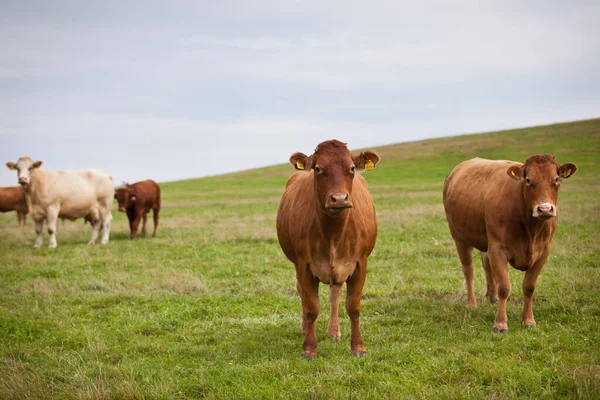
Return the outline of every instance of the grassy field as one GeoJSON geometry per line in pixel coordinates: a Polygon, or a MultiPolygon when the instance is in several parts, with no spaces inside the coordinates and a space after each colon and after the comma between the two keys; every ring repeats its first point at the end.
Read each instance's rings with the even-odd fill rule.
{"type": "MultiPolygon", "coordinates": [[[[365,173],[378,213],[379,237],[370,259],[362,303],[361,326],[368,357],[350,358],[349,320],[340,306],[342,339],[337,342],[325,337],[328,316],[327,287],[321,286],[322,312],[317,322],[318,358],[312,361],[301,359],[300,302],[295,290],[295,271],[279,249],[275,229],[276,210],[288,176],[294,171],[289,164],[229,175],[161,184],[164,202],[158,238],[129,241],[126,217],[115,211],[110,245],[86,246],[91,230],[80,221],[58,224],[58,249],[33,249],[34,229],[30,220],[26,229],[17,226],[15,213],[0,215],[0,398],[66,399],[191,398],[226,399],[249,398],[339,399],[464,398],[508,399],[513,398],[600,398],[600,119],[588,121],[408,143],[376,148],[382,158],[376,172],[365,173]],[[477,256],[475,286],[479,307],[467,311],[463,276],[444,216],[441,194],[444,178],[457,163],[475,156],[523,161],[532,153],[551,152],[559,162],[574,162],[580,167],[576,175],[563,183],[559,199],[560,220],[549,259],[539,278],[533,306],[538,326],[528,330],[521,326],[523,272],[509,269],[513,290],[508,304],[509,333],[501,336],[491,332],[496,306],[486,301],[484,275],[477,256]]],[[[300,151],[308,153],[317,143],[308,143],[300,151]]]]}

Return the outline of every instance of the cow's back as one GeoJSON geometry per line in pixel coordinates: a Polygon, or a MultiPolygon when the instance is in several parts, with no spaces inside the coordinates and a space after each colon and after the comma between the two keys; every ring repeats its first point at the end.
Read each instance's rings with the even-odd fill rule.
{"type": "Polygon", "coordinates": [[[138,182],[131,185],[132,189],[134,190],[137,195],[139,202],[144,209],[160,208],[160,188],[156,182],[152,180],[147,180],[138,182]]]}
{"type": "Polygon", "coordinates": [[[466,161],[456,166],[444,182],[443,197],[445,211],[452,236],[482,251],[487,251],[487,241],[486,210],[500,206],[500,202],[506,200],[507,189],[514,185],[514,181],[507,174],[508,167],[521,164],[505,160],[489,160],[477,158],[466,161]]]}

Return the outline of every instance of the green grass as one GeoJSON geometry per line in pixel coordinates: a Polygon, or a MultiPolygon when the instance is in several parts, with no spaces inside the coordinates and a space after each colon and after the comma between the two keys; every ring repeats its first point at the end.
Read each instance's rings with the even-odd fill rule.
{"type": "Polygon", "coordinates": [[[295,290],[294,266],[284,258],[276,239],[275,219],[278,202],[293,167],[284,165],[214,177],[161,184],[164,205],[158,238],[129,241],[125,215],[116,212],[109,246],[86,246],[90,228],[81,221],[58,224],[58,249],[33,249],[34,231],[31,221],[26,228],[17,227],[15,214],[0,215],[0,398],[122,399],[133,398],[202,398],[217,399],[250,398],[382,399],[419,398],[569,398],[600,399],[600,119],[579,122],[394,145],[376,149],[383,159],[375,172],[365,174],[378,211],[379,237],[369,265],[362,304],[361,326],[368,357],[350,358],[349,321],[340,306],[342,338],[338,343],[325,337],[328,314],[327,287],[321,287],[321,314],[317,322],[318,358],[312,361],[301,359],[300,302],[295,290]],[[523,161],[530,153],[551,152],[559,162],[577,162],[579,172],[562,185],[559,201],[560,219],[550,258],[540,276],[534,300],[537,328],[527,330],[520,325],[523,272],[509,269],[513,290],[508,304],[509,333],[503,336],[491,333],[496,307],[484,300],[485,281],[477,256],[475,286],[480,306],[467,311],[463,277],[444,216],[440,195],[444,178],[457,163],[475,156],[523,161]]]}

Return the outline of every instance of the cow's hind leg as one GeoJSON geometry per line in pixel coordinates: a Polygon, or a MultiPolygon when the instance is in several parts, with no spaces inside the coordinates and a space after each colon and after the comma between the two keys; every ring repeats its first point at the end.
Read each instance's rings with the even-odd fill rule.
{"type": "Polygon", "coordinates": [[[330,285],[330,318],[328,327],[327,334],[330,338],[337,339],[341,339],[341,334],[339,326],[339,305],[342,289],[342,285],[330,285]]]}
{"type": "Polygon", "coordinates": [[[531,268],[526,271],[522,286],[524,298],[524,304],[522,318],[523,323],[526,328],[530,328],[536,325],[532,308],[532,300],[536,285],[537,278],[545,263],[549,254],[549,248],[547,247],[539,260],[531,268]]]}
{"type": "Polygon", "coordinates": [[[489,299],[492,304],[498,302],[498,290],[496,281],[493,274],[491,270],[489,258],[486,252],[481,252],[481,258],[482,264],[485,274],[487,286],[487,291],[486,295],[489,299]]]}
{"type": "Polygon", "coordinates": [[[508,275],[507,261],[506,257],[502,251],[491,247],[488,251],[488,256],[490,264],[490,269],[497,284],[499,301],[493,328],[494,333],[506,333],[508,329],[506,308],[507,304],[507,300],[511,292],[511,284],[508,275]]]}
{"type": "Polygon", "coordinates": [[[92,245],[96,245],[95,244],[99,235],[100,230],[102,226],[99,211],[98,209],[94,209],[91,213],[86,216],[87,220],[89,220],[92,227],[92,234],[88,244],[92,245]]]}
{"type": "Polygon", "coordinates": [[[43,244],[43,230],[44,220],[43,218],[38,220],[34,219],[35,225],[36,236],[36,240],[34,246],[36,248],[40,248],[43,244]]]}
{"type": "Polygon", "coordinates": [[[301,300],[302,309],[301,312],[301,318],[300,331],[302,335],[306,335],[306,326],[305,311],[301,293],[301,287],[300,283],[297,279],[296,282],[296,289],[301,300]]]}
{"type": "Polygon", "coordinates": [[[157,233],[157,230],[159,222],[159,215],[160,209],[157,207],[153,209],[153,214],[154,226],[153,237],[156,237],[157,233]]]}
{"type": "Polygon", "coordinates": [[[142,235],[145,236],[147,235],[147,231],[146,227],[147,221],[147,216],[148,212],[147,211],[143,213],[143,216],[142,235]]]}
{"type": "Polygon", "coordinates": [[[299,293],[301,298],[303,315],[302,315],[305,338],[303,343],[302,356],[311,359],[316,357],[317,344],[316,333],[316,320],[319,314],[320,308],[318,293],[318,289],[319,281],[314,277],[310,271],[308,263],[303,263],[299,262],[296,268],[297,274],[297,285],[299,289],[299,293]]]}
{"type": "Polygon", "coordinates": [[[347,285],[346,310],[351,322],[351,354],[354,356],[362,356],[366,355],[366,352],[360,331],[359,321],[360,315],[360,302],[366,274],[367,261],[366,257],[358,263],[355,270],[351,277],[349,277],[346,283],[347,285]]]}
{"type": "Polygon", "coordinates": [[[465,280],[467,292],[467,308],[473,308],[477,306],[477,301],[474,294],[473,282],[474,274],[474,268],[472,260],[472,255],[473,247],[468,245],[460,240],[454,239],[459,258],[461,262],[462,269],[465,280]]]}

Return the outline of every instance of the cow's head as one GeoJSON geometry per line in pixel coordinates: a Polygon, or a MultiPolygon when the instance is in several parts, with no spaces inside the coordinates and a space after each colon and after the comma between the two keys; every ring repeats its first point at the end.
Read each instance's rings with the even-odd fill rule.
{"type": "Polygon", "coordinates": [[[356,170],[373,170],[380,159],[378,155],[371,151],[362,152],[357,156],[352,155],[344,143],[336,140],[331,140],[319,144],[310,157],[300,152],[294,153],[290,158],[290,162],[297,170],[313,170],[316,194],[321,205],[328,213],[336,213],[345,209],[352,207],[352,186],[356,170]]]}
{"type": "Polygon", "coordinates": [[[562,180],[571,177],[577,170],[577,166],[572,163],[566,163],[561,165],[556,162],[553,156],[545,154],[543,155],[534,155],[528,158],[523,166],[512,166],[507,170],[507,174],[513,179],[518,181],[522,186],[524,199],[527,206],[531,211],[533,217],[544,220],[557,216],[557,205],[558,193],[562,180]]]}
{"type": "Polygon", "coordinates": [[[42,161],[34,161],[29,157],[22,157],[18,159],[17,163],[7,162],[6,165],[10,170],[17,170],[18,178],[18,183],[25,188],[30,184],[31,180],[31,174],[32,170],[38,168],[42,165],[42,161]]]}
{"type": "Polygon", "coordinates": [[[123,188],[119,188],[115,190],[114,199],[116,199],[118,203],[118,211],[121,212],[125,212],[125,211],[127,207],[128,196],[128,192],[129,192],[127,187],[123,188]]]}

